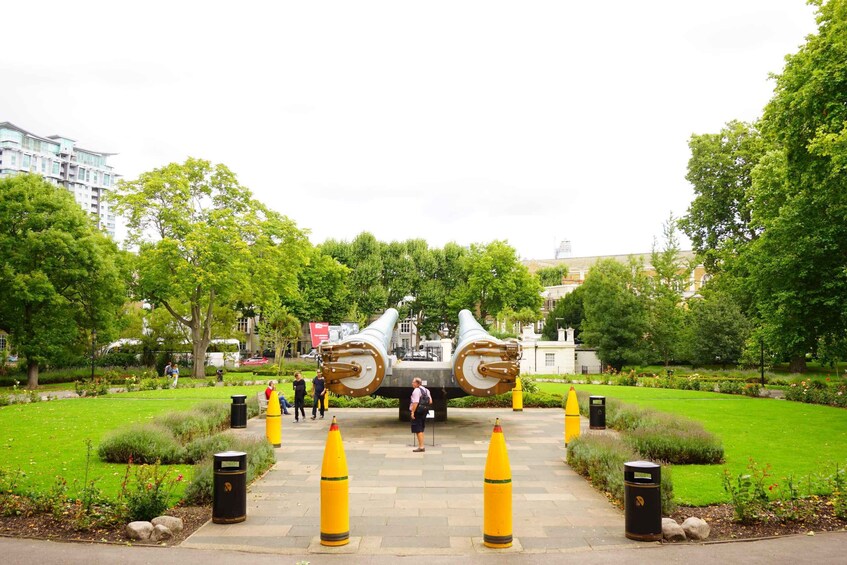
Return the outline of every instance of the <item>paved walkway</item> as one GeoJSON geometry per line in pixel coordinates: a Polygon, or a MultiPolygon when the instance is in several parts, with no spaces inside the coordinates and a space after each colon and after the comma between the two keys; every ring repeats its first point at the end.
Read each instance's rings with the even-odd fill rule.
{"type": "MultiPolygon", "coordinates": [[[[398,421],[396,409],[334,409],[322,420],[294,423],[292,416],[284,416],[282,447],[277,450],[277,463],[248,493],[247,521],[230,525],[207,523],[183,543],[182,547],[290,554],[325,553],[415,555],[450,555],[517,552],[554,553],[651,545],[625,539],[623,514],[564,463],[563,414],[560,410],[450,409],[448,422],[427,424],[426,453],[412,453],[410,426],[398,421]],[[483,505],[483,476],[488,444],[496,417],[500,417],[507,444],[513,479],[513,548],[493,551],[482,544],[483,505]],[[337,416],[349,469],[350,543],[337,549],[320,546],[320,468],[331,415],[337,416]]],[[[245,433],[264,434],[264,420],[252,419],[245,433]]]]}

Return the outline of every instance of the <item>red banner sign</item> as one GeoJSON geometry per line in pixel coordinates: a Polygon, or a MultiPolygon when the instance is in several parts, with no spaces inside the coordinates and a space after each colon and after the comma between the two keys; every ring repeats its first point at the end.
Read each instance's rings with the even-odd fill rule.
{"type": "Polygon", "coordinates": [[[310,330],[312,347],[317,348],[321,342],[329,340],[330,327],[328,323],[316,322],[310,322],[310,330]]]}

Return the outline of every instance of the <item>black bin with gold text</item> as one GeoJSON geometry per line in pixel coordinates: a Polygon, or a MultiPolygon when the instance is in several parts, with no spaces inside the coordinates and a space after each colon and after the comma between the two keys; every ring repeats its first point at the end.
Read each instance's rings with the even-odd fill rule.
{"type": "Polygon", "coordinates": [[[624,462],[625,536],[630,539],[641,541],[657,541],[662,539],[661,508],[661,469],[660,465],[645,461],[624,462]]]}
{"type": "Polygon", "coordinates": [[[246,395],[231,395],[232,402],[231,407],[231,428],[246,428],[247,424],[247,414],[246,395]]]}
{"type": "Polygon", "coordinates": [[[590,429],[594,429],[601,430],[606,428],[606,417],[605,406],[606,400],[604,396],[589,396],[589,419],[590,429]]]}
{"type": "Polygon", "coordinates": [[[241,522],[246,519],[246,494],[247,456],[246,452],[230,451],[214,454],[213,470],[214,478],[212,519],[213,523],[225,524],[241,522]]]}

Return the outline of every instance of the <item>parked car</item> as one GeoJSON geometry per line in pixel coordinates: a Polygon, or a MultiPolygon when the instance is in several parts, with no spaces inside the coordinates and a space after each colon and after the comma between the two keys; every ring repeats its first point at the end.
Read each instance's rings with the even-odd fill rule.
{"type": "Polygon", "coordinates": [[[263,365],[269,363],[269,359],[265,357],[252,357],[242,361],[240,365],[248,365],[246,366],[255,365],[263,365]]]}
{"type": "Polygon", "coordinates": [[[312,349],[309,353],[303,354],[300,355],[301,358],[306,359],[315,359],[318,357],[318,353],[316,349],[312,349]]]}
{"type": "Polygon", "coordinates": [[[418,350],[414,351],[408,351],[403,357],[404,360],[422,361],[438,361],[438,357],[433,353],[429,351],[425,350],[418,350]]]}

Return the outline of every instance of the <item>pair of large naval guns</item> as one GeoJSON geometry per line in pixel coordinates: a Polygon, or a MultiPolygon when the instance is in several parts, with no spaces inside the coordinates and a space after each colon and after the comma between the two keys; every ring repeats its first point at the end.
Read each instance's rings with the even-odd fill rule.
{"type": "Polygon", "coordinates": [[[398,360],[388,353],[394,328],[398,320],[398,311],[390,307],[383,315],[358,334],[351,335],[336,343],[320,344],[318,351],[327,388],[335,394],[354,397],[373,395],[401,399],[399,413],[401,420],[409,420],[409,399],[413,379],[419,377],[431,393],[436,420],[446,420],[448,399],[470,395],[484,397],[509,392],[514,386],[518,376],[521,348],[519,342],[498,340],[485,331],[468,310],[460,311],[456,347],[450,360],[430,361],[398,360]]]}

